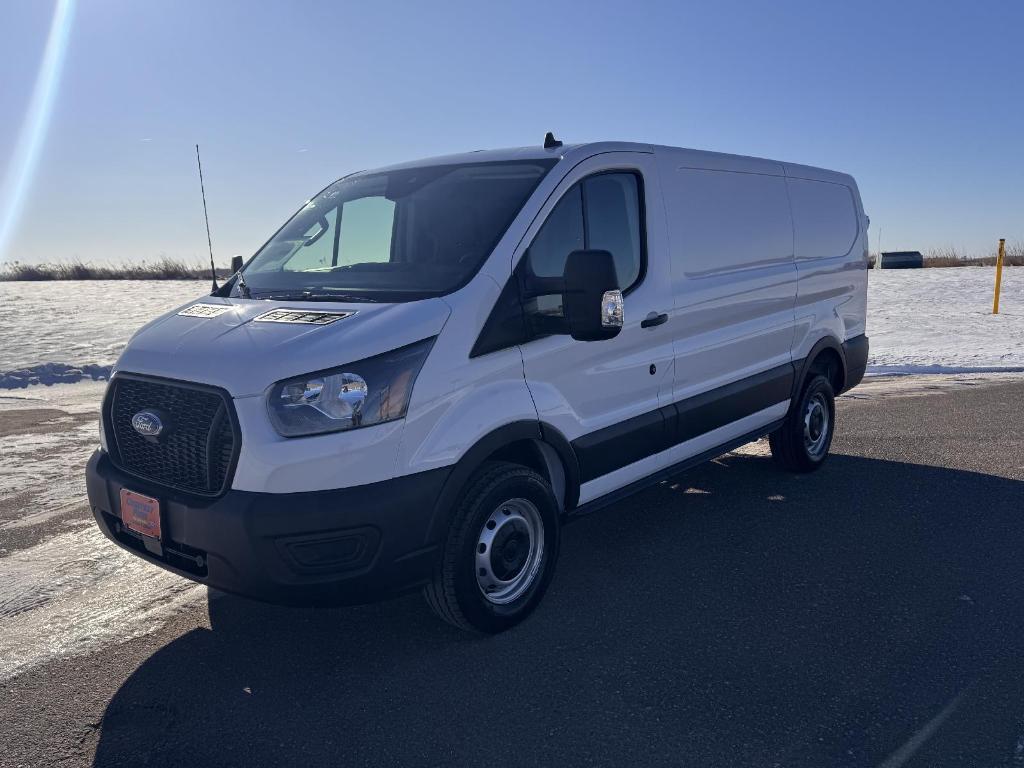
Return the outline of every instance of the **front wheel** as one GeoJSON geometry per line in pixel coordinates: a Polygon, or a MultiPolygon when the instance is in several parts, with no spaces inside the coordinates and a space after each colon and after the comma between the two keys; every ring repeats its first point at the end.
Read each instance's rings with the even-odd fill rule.
{"type": "Polygon", "coordinates": [[[486,465],[471,478],[453,516],[442,559],[432,581],[424,589],[424,595],[431,608],[443,619],[461,628],[486,633],[497,633],[517,624],[532,612],[540,601],[552,577],[559,550],[560,526],[557,504],[550,486],[542,476],[527,467],[507,462],[494,462],[486,465]]]}
{"type": "Polygon", "coordinates": [[[818,469],[827,457],[834,433],[835,419],[834,392],[826,376],[816,375],[806,384],[798,400],[790,410],[783,425],[769,435],[769,443],[773,457],[783,468],[798,472],[808,472],[818,469]]]}

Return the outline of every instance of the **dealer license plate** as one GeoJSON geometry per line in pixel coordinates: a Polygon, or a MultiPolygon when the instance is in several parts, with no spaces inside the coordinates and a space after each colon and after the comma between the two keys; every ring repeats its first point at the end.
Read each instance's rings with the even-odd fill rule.
{"type": "Polygon", "coordinates": [[[129,529],[145,536],[161,539],[160,505],[157,499],[125,489],[121,489],[120,494],[122,523],[129,529]]]}

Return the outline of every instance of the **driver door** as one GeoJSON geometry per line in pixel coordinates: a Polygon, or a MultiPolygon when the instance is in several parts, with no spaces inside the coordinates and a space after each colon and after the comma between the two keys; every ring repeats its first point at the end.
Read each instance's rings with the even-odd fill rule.
{"type": "MultiPolygon", "coordinates": [[[[541,420],[559,430],[573,445],[581,466],[580,504],[641,478],[670,462],[669,426],[660,409],[671,403],[673,380],[673,335],[668,319],[673,308],[664,219],[659,205],[647,205],[646,191],[659,189],[654,156],[639,152],[616,152],[600,154],[577,165],[560,184],[525,237],[518,257],[531,275],[542,278],[560,276],[568,253],[582,248],[611,251],[624,298],[624,324],[618,336],[608,340],[583,342],[562,334],[534,338],[521,346],[526,380],[541,420]]],[[[527,313],[560,314],[561,296],[542,296],[527,303],[527,313]]]]}

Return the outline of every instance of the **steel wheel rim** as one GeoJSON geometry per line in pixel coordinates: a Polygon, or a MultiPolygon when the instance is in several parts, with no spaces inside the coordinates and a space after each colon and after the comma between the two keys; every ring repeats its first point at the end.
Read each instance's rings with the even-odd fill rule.
{"type": "Polygon", "coordinates": [[[807,454],[812,458],[818,459],[824,454],[828,441],[831,424],[830,412],[824,396],[820,393],[816,393],[807,401],[803,418],[804,443],[807,454]]]}
{"type": "Polygon", "coordinates": [[[516,498],[500,504],[488,517],[481,528],[476,546],[475,567],[478,587],[486,600],[497,605],[505,605],[521,597],[535,581],[544,557],[544,528],[541,515],[536,505],[526,499],[516,498]]]}

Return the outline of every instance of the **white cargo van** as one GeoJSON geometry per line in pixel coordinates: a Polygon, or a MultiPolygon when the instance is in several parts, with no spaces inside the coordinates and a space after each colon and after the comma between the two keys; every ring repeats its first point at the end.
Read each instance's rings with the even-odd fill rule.
{"type": "Polygon", "coordinates": [[[115,368],[102,408],[102,446],[88,463],[88,492],[96,520],[106,536],[152,563],[226,591],[281,603],[359,603],[420,588],[439,616],[461,627],[495,633],[520,621],[538,604],[554,572],[562,522],[766,434],[775,458],[787,471],[813,471],[825,461],[836,424],[833,397],[862,380],[869,349],[865,334],[867,221],[851,176],[782,162],[627,142],[563,146],[549,136],[544,146],[469,153],[351,174],[328,187],[303,206],[221,289],[149,323],[134,336],[115,368]]]}

